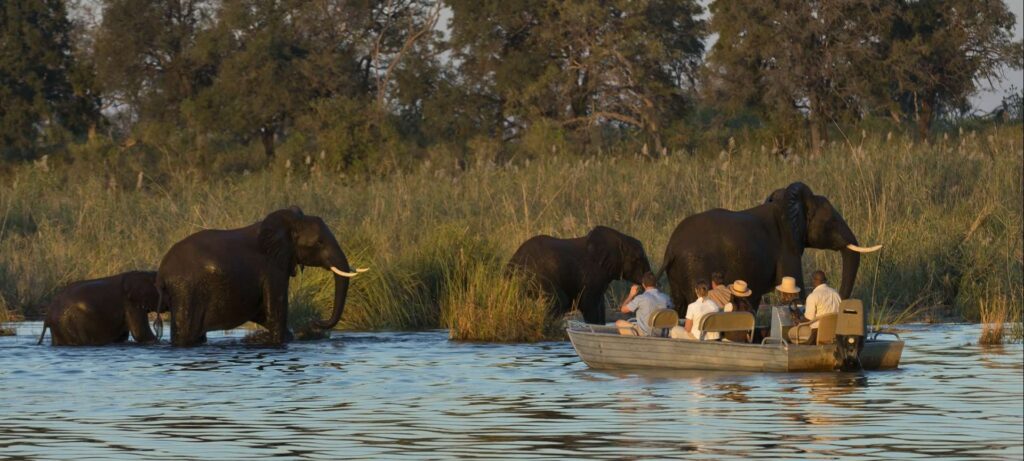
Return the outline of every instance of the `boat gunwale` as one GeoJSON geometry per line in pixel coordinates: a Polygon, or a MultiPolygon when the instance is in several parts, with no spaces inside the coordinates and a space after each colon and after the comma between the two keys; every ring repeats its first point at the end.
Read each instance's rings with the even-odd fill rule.
{"type": "MultiPolygon", "coordinates": [[[[816,345],[801,345],[785,342],[769,343],[751,343],[687,340],[662,337],[648,337],[621,335],[614,333],[614,327],[594,325],[606,331],[598,331],[585,327],[567,327],[566,332],[578,357],[589,366],[594,367],[584,356],[589,354],[581,354],[579,340],[586,343],[585,348],[599,347],[603,338],[622,344],[641,344],[645,342],[670,341],[666,344],[671,349],[683,351],[691,351],[699,349],[725,351],[731,350],[735,353],[757,353],[782,354],[781,360],[785,362],[781,368],[788,368],[784,372],[825,371],[819,370],[788,369],[794,357],[821,354],[833,355],[836,344],[816,345]]],[[[864,344],[883,345],[886,349],[898,346],[901,354],[906,342],[900,339],[891,340],[865,337],[864,344]]],[[[676,367],[667,366],[658,368],[704,369],[724,371],[730,368],[676,367]]],[[[630,367],[625,363],[612,363],[619,367],[630,367]]],[[[883,370],[888,368],[871,368],[866,370],[883,370]]],[[[653,368],[650,366],[641,366],[635,368],[653,368]]],[[[608,368],[603,366],[596,368],[608,368]]]]}

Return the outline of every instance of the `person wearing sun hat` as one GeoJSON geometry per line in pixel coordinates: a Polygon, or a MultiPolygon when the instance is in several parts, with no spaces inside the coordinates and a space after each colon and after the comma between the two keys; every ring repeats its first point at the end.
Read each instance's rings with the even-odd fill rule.
{"type": "Polygon", "coordinates": [[[776,286],[776,292],[783,307],[787,307],[794,324],[800,323],[802,319],[802,315],[797,306],[800,298],[801,287],[797,286],[795,277],[784,276],[780,284],[776,286]]]}
{"type": "Polygon", "coordinates": [[[795,277],[783,276],[780,284],[775,287],[781,302],[785,305],[790,305],[795,306],[799,299],[799,295],[801,291],[801,287],[797,286],[795,277]]]}
{"type": "MultiPolygon", "coordinates": [[[[746,312],[755,313],[750,303],[750,299],[752,292],[744,280],[737,280],[727,286],[732,300],[723,307],[723,312],[746,312]]],[[[751,339],[749,333],[745,332],[731,332],[725,334],[725,339],[731,341],[748,343],[751,339]]]]}
{"type": "Polygon", "coordinates": [[[747,283],[743,280],[737,280],[727,286],[732,299],[723,308],[724,312],[742,311],[753,312],[749,298],[753,293],[749,288],[747,283]]]}

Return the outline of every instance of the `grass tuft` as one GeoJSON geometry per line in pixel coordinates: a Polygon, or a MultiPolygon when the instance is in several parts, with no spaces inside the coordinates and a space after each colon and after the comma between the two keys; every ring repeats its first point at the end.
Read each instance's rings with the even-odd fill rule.
{"type": "Polygon", "coordinates": [[[1003,296],[989,299],[983,299],[979,304],[980,319],[982,326],[982,332],[978,344],[987,345],[999,345],[1008,342],[1019,342],[1021,338],[1021,307],[1015,299],[1003,296]],[[1009,323],[1010,328],[1006,329],[1009,323]]]}
{"type": "Polygon", "coordinates": [[[546,297],[530,294],[535,292],[522,276],[504,276],[504,266],[497,261],[474,262],[464,262],[447,273],[446,288],[441,301],[441,321],[443,326],[449,329],[449,336],[452,340],[498,342],[533,342],[552,339],[561,339],[564,335],[561,331],[561,321],[549,315],[550,302],[546,297]]]}
{"type": "Polygon", "coordinates": [[[15,328],[6,325],[19,319],[9,310],[6,302],[2,295],[0,295],[0,336],[12,336],[16,334],[15,328]]]}
{"type": "MultiPolygon", "coordinates": [[[[268,212],[294,204],[324,219],[355,266],[372,269],[352,280],[349,300],[338,328],[368,330],[454,327],[453,337],[506,341],[510,338],[541,338],[548,319],[536,314],[500,276],[500,262],[507,261],[520,243],[536,234],[577,237],[602,223],[641,239],[654,267],[659,267],[669,236],[682,218],[715,207],[739,210],[759,205],[770,191],[799,180],[830,200],[864,245],[885,244],[883,251],[864,256],[853,295],[872,307],[872,323],[901,323],[924,313],[940,319],[981,320],[981,300],[995,293],[1024,293],[1024,193],[1019,173],[1024,165],[1024,141],[1019,125],[966,134],[954,142],[923,143],[898,134],[868,135],[854,147],[834,142],[813,158],[797,150],[784,159],[760,148],[761,140],[739,136],[726,152],[713,144],[655,159],[629,155],[575,156],[565,144],[556,155],[502,163],[492,161],[471,163],[467,169],[437,162],[382,177],[353,177],[316,163],[292,161],[293,169],[284,168],[284,156],[248,173],[209,173],[164,157],[153,162],[125,155],[109,158],[85,145],[73,148],[74,163],[56,159],[46,171],[26,163],[0,173],[0,293],[13,315],[39,319],[42,308],[59,288],[74,280],[99,277],[134,269],[154,269],[171,244],[201,229],[237,228],[262,219],[268,212]],[[146,173],[141,189],[134,187],[140,170],[146,173]]],[[[296,329],[315,313],[326,319],[333,303],[333,282],[327,271],[309,267],[290,283],[296,329]]],[[[822,268],[833,281],[841,278],[841,258],[835,251],[807,250],[804,259],[805,275],[822,268]]]]}

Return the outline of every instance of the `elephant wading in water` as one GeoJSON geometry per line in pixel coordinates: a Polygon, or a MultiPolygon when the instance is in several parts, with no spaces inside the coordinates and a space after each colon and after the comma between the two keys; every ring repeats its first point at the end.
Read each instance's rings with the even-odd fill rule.
{"type": "Polygon", "coordinates": [[[662,270],[667,273],[675,306],[686,306],[695,299],[693,285],[696,279],[709,277],[712,272],[721,272],[728,281],[739,279],[747,281],[752,294],[751,301],[755,309],[762,296],[770,291],[785,276],[794,276],[799,286],[803,283],[801,258],[805,248],[828,249],[841,252],[843,260],[840,296],[845,299],[851,294],[860,263],[860,254],[879,250],[881,246],[866,248],[859,246],[855,235],[826,197],[815,195],[804,183],[796,182],[783,189],[775,190],[762,205],[742,211],[714,209],[685,218],[676,228],[670,238],[666,251],[662,270]]]}
{"type": "Polygon", "coordinates": [[[314,266],[334,272],[335,292],[333,310],[329,320],[316,319],[312,326],[322,329],[332,329],[340,319],[345,305],[350,279],[366,268],[352,272],[345,254],[322,219],[314,216],[306,216],[297,206],[272,212],[261,221],[240,229],[200,231],[175,244],[164,257],[158,270],[157,285],[164,302],[171,307],[171,343],[177,346],[191,346],[202,342],[206,332],[234,328],[250,320],[269,330],[269,343],[279,345],[290,339],[287,327],[289,281],[298,266],[314,266]]]}
{"type": "Polygon", "coordinates": [[[547,295],[556,300],[553,314],[562,315],[569,311],[576,301],[587,323],[605,324],[603,296],[612,280],[626,280],[639,284],[643,274],[651,270],[647,256],[640,241],[608,227],[597,226],[584,237],[564,239],[543,235],[533,237],[524,242],[515,253],[508,264],[509,269],[534,278],[547,295]]]}
{"type": "Polygon", "coordinates": [[[38,344],[42,344],[47,327],[51,330],[51,344],[57,346],[79,345],[84,346],[96,346],[126,341],[130,333],[137,343],[151,343],[157,340],[148,324],[148,313],[156,309],[158,305],[158,293],[155,286],[156,272],[132,271],[100,279],[80,281],[70,284],[57,294],[49,304],[38,344]]]}

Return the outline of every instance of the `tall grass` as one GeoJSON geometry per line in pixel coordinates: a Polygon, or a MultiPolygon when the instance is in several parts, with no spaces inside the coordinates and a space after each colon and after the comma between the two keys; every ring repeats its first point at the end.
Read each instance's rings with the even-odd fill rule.
{"type": "Polygon", "coordinates": [[[981,300],[979,304],[980,319],[982,330],[979,343],[983,345],[998,345],[1007,342],[1021,342],[1021,329],[1020,324],[1022,320],[1021,316],[1020,301],[1017,300],[1015,295],[1008,296],[1004,295],[981,300]]]}
{"type": "Polygon", "coordinates": [[[460,261],[460,267],[454,267],[446,271],[445,290],[441,298],[441,315],[442,325],[449,330],[450,338],[456,340],[480,340],[496,342],[533,342],[564,337],[560,330],[561,321],[549,314],[551,301],[542,295],[535,295],[526,279],[520,275],[505,276],[502,263],[496,260],[482,261],[460,261]]]}
{"type": "Polygon", "coordinates": [[[4,298],[0,295],[0,336],[10,336],[15,334],[15,329],[6,325],[9,323],[17,320],[17,318],[8,307],[4,298]]]}
{"type": "MultiPolygon", "coordinates": [[[[885,312],[902,315],[909,308],[944,312],[977,322],[980,302],[995,293],[1023,293],[1024,263],[1022,236],[1022,135],[1019,125],[921,143],[906,137],[866,134],[829,145],[817,158],[798,152],[783,159],[770,153],[770,147],[742,139],[725,147],[652,159],[640,156],[583,157],[566,153],[539,159],[498,163],[479,152],[468,169],[424,162],[419,169],[379,178],[353,177],[318,167],[318,158],[278,158],[260,170],[214,176],[192,164],[161,156],[140,157],[130,151],[99,156],[82,147],[74,165],[51,160],[48,170],[25,164],[3,174],[0,183],[0,293],[15,312],[37,319],[45,302],[67,282],[134,269],[154,269],[169,245],[200,229],[243,227],[273,210],[293,204],[324,218],[353,262],[372,271],[354,279],[340,329],[420,329],[453,325],[441,307],[511,303],[515,289],[502,283],[495,271],[531,235],[579,236],[601,223],[641,239],[654,267],[659,267],[668,238],[681,218],[711,208],[743,209],[757,205],[773,190],[800,179],[833,202],[863,244],[885,244],[884,250],[863,257],[854,295],[885,312]],[[461,292],[446,289],[453,281],[474,281],[461,292]],[[491,261],[478,266],[458,261],[491,261]]],[[[292,282],[292,307],[328,317],[334,287],[327,272],[309,267],[292,282]]],[[[836,252],[807,250],[804,260],[806,273],[819,268],[838,280],[842,262],[836,252]]]]}

